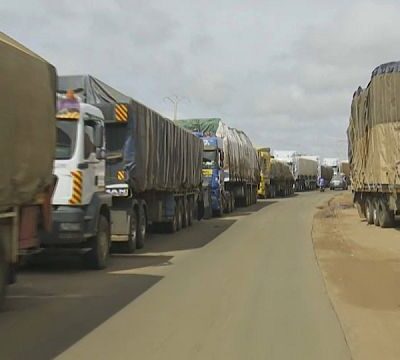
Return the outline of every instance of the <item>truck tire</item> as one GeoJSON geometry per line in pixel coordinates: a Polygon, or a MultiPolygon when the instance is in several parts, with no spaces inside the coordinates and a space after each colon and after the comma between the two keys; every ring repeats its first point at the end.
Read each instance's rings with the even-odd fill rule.
{"type": "Polygon", "coordinates": [[[372,202],[373,206],[373,222],[375,226],[380,226],[379,219],[380,219],[379,206],[379,200],[378,198],[374,198],[372,202]]]}
{"type": "Polygon", "coordinates": [[[176,208],[175,213],[173,219],[169,222],[167,224],[167,232],[169,233],[173,233],[177,232],[177,210],[176,208]]]}
{"type": "Polygon", "coordinates": [[[181,202],[182,206],[182,228],[185,228],[189,226],[188,224],[189,212],[189,208],[188,199],[185,203],[184,201],[181,202]]]}
{"type": "Polygon", "coordinates": [[[130,226],[128,237],[128,241],[123,243],[124,252],[129,254],[134,253],[137,247],[138,235],[139,228],[138,221],[138,212],[136,208],[132,209],[132,214],[130,218],[130,222],[129,226],[130,226]]]}
{"type": "Polygon", "coordinates": [[[142,205],[138,219],[138,227],[136,243],[136,249],[141,249],[144,247],[146,239],[147,233],[147,220],[145,208],[142,205]]]}
{"type": "Polygon", "coordinates": [[[192,198],[189,198],[187,202],[188,210],[188,226],[192,226],[193,222],[194,212],[193,202],[192,198]]]}
{"type": "Polygon", "coordinates": [[[364,202],[360,201],[356,201],[355,204],[355,206],[357,210],[358,214],[361,219],[365,219],[366,217],[366,213],[365,209],[366,207],[364,202]]]}
{"type": "Polygon", "coordinates": [[[109,255],[110,245],[110,226],[106,216],[100,215],[98,223],[97,234],[91,240],[91,249],[85,256],[85,260],[86,264],[89,268],[98,270],[103,269],[106,267],[109,255]]]}
{"type": "Polygon", "coordinates": [[[1,311],[4,307],[5,298],[6,294],[6,290],[8,283],[8,267],[4,251],[2,247],[0,245],[0,309],[1,311]]]}
{"type": "Polygon", "coordinates": [[[181,230],[182,229],[183,221],[183,210],[182,201],[179,199],[176,204],[176,209],[177,227],[177,231],[181,230]]]}
{"type": "Polygon", "coordinates": [[[372,224],[374,223],[374,213],[373,202],[371,198],[367,198],[366,203],[366,217],[367,223],[371,225],[372,224]]]}
{"type": "Polygon", "coordinates": [[[394,211],[390,210],[388,205],[385,199],[384,198],[380,198],[378,202],[379,204],[379,223],[382,228],[389,228],[394,226],[395,220],[394,215],[394,211]]]}

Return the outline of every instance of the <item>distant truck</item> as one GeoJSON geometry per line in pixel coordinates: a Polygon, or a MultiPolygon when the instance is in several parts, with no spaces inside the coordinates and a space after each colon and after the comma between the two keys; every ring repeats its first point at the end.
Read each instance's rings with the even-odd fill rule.
{"type": "Polygon", "coordinates": [[[102,268],[106,266],[111,243],[119,243],[124,251],[131,253],[144,246],[148,226],[161,226],[171,233],[192,224],[195,214],[200,217],[202,210],[202,164],[203,142],[195,136],[149,108],[90,75],[59,76],[58,89],[60,94],[73,95],[71,101],[64,97],[60,102],[60,110],[57,116],[58,140],[55,171],[59,178],[53,201],[54,211],[54,229],[52,235],[42,238],[42,246],[48,249],[79,251],[84,255],[90,268],[102,268]]]}
{"type": "Polygon", "coordinates": [[[178,125],[192,132],[203,141],[204,145],[203,160],[203,176],[207,179],[211,189],[211,204],[213,212],[216,216],[221,216],[223,212],[232,212],[236,206],[246,206],[256,203],[257,199],[257,189],[260,177],[258,160],[256,151],[247,135],[242,131],[229,127],[218,118],[209,118],[207,119],[188,119],[175,121],[178,125]]]}
{"type": "Polygon", "coordinates": [[[261,198],[274,198],[279,196],[283,197],[292,195],[294,191],[294,179],[289,166],[285,162],[274,159],[271,155],[269,148],[260,148],[257,150],[259,158],[261,171],[260,172],[260,183],[258,191],[258,196],[261,198]]]}
{"type": "Polygon", "coordinates": [[[295,187],[296,191],[306,191],[315,190],[317,186],[318,170],[318,163],[316,160],[310,159],[300,156],[296,156],[293,160],[292,166],[292,170],[295,181],[295,187]]]}
{"type": "Polygon", "coordinates": [[[329,185],[334,175],[334,172],[332,167],[331,166],[321,165],[319,171],[319,177],[322,177],[325,181],[325,187],[329,187],[329,185]]]}
{"type": "Polygon", "coordinates": [[[350,173],[355,204],[361,217],[366,218],[368,223],[383,227],[390,227],[394,225],[394,216],[400,212],[400,139],[398,129],[400,125],[400,75],[400,62],[393,62],[378,66],[373,72],[369,84],[365,89],[359,88],[353,95],[349,125],[347,132],[349,147],[349,153],[350,173]]]}
{"type": "Polygon", "coordinates": [[[339,166],[339,174],[343,176],[345,179],[348,185],[350,185],[350,166],[348,161],[340,161],[339,166]]]}
{"type": "Polygon", "coordinates": [[[6,285],[15,281],[15,272],[19,257],[38,251],[39,246],[38,232],[50,230],[51,220],[51,197],[55,180],[52,174],[55,143],[55,125],[54,121],[55,109],[56,71],[54,67],[37,55],[5,34],[0,33],[0,90],[1,94],[0,99],[1,118],[0,127],[0,161],[2,168],[0,174],[0,308],[4,300],[6,285]]]}

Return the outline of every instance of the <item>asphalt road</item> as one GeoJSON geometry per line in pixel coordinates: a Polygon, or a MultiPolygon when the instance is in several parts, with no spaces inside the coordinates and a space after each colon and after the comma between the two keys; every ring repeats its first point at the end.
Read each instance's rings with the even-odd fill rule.
{"type": "Polygon", "coordinates": [[[312,216],[317,205],[330,194],[309,193],[274,202],[264,201],[228,217],[203,221],[175,235],[151,235],[145,249],[132,256],[114,255],[108,269],[100,272],[84,270],[79,261],[69,259],[47,260],[25,270],[20,274],[19,283],[10,287],[6,311],[0,314],[0,359],[47,359],[60,355],[61,359],[265,359],[349,359],[350,355],[341,327],[333,310],[314,256],[311,238],[312,216]]]}

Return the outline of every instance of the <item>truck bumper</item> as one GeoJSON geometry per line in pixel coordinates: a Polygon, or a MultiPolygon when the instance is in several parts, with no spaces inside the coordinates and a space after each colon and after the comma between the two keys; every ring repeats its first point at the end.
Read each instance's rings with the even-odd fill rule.
{"type": "Polygon", "coordinates": [[[40,237],[41,246],[66,246],[80,244],[86,242],[87,238],[85,235],[85,212],[82,208],[74,207],[59,207],[53,211],[52,231],[48,233],[42,233],[40,237]]]}

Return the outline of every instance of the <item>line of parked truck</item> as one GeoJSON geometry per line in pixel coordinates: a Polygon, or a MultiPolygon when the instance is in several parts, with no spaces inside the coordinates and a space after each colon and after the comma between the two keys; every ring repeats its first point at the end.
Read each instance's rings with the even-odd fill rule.
{"type": "Polygon", "coordinates": [[[57,76],[55,67],[5,34],[0,33],[1,112],[2,116],[0,136],[2,169],[0,181],[0,301],[4,300],[6,285],[15,281],[16,268],[21,257],[41,252],[81,254],[89,268],[101,269],[105,267],[113,243],[118,243],[125,252],[132,252],[144,246],[148,228],[154,228],[174,232],[191,225],[195,219],[232,211],[238,206],[247,206],[256,202],[260,175],[257,153],[248,137],[243,132],[229,127],[218,119],[187,120],[175,123],[91,75],[57,76]]]}
{"type": "Polygon", "coordinates": [[[1,115],[0,143],[2,171],[0,175],[0,305],[4,298],[7,284],[15,282],[17,266],[21,258],[44,252],[50,255],[57,253],[80,254],[89,268],[100,269],[105,268],[113,243],[121,250],[131,253],[145,245],[147,231],[151,228],[171,233],[192,225],[193,221],[232,212],[237,206],[248,206],[257,202],[257,197],[268,198],[293,195],[294,191],[314,190],[321,167],[317,160],[292,154],[288,160],[272,154],[269,148],[255,149],[251,141],[244,132],[228,126],[219,118],[172,121],[91,75],[58,76],[55,67],[5,34],[0,33],[1,115]]]}

